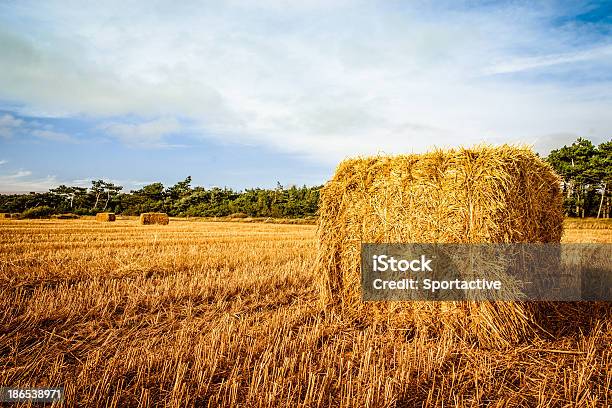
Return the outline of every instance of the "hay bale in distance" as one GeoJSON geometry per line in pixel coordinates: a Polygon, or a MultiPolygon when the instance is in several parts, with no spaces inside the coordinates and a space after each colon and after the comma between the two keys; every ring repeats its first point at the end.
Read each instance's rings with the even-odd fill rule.
{"type": "Polygon", "coordinates": [[[142,213],[140,216],[140,224],[145,225],[153,225],[151,224],[165,225],[169,224],[169,216],[165,213],[142,213]]]}
{"type": "Polygon", "coordinates": [[[75,214],[68,213],[66,214],[60,214],[52,215],[51,218],[54,219],[59,219],[63,220],[68,219],[78,219],[79,217],[79,216],[75,214]]]}
{"type": "Polygon", "coordinates": [[[115,213],[109,212],[104,212],[102,213],[97,213],[96,216],[96,221],[99,222],[114,222],[116,219],[115,213]]]}
{"type": "Polygon", "coordinates": [[[395,318],[394,324],[407,324],[416,329],[436,327],[491,345],[506,345],[514,343],[534,333],[533,303],[509,302],[362,302],[360,290],[360,243],[495,243],[560,242],[563,222],[562,197],[559,179],[552,169],[528,148],[504,145],[497,147],[483,145],[468,149],[438,150],[420,155],[380,156],[345,160],[339,165],[334,176],[321,190],[320,201],[318,268],[322,302],[328,307],[335,307],[358,318],[381,316],[388,322],[395,318]]]}

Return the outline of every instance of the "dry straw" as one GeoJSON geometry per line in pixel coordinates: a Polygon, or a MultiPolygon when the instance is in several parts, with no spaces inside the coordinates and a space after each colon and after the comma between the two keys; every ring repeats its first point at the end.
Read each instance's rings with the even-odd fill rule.
{"type": "Polygon", "coordinates": [[[358,319],[382,318],[394,325],[420,330],[450,330],[461,338],[495,346],[512,344],[536,332],[538,326],[536,317],[538,304],[513,302],[385,302],[365,303],[360,300],[360,243],[483,243],[560,242],[563,222],[562,198],[558,175],[528,148],[507,145],[496,147],[483,145],[467,149],[439,150],[420,155],[380,156],[345,160],[340,164],[333,178],[321,191],[319,230],[319,272],[322,301],[329,307],[336,307],[358,319]]]}
{"type": "Polygon", "coordinates": [[[169,218],[167,214],[163,213],[142,213],[140,216],[140,224],[145,225],[157,224],[162,225],[167,225],[169,222],[169,218]]]}
{"type": "Polygon", "coordinates": [[[105,212],[103,213],[97,213],[96,216],[96,221],[101,222],[114,222],[116,219],[115,213],[105,212]]]}
{"type": "Polygon", "coordinates": [[[11,214],[9,213],[0,213],[0,218],[11,218],[11,214]]]}

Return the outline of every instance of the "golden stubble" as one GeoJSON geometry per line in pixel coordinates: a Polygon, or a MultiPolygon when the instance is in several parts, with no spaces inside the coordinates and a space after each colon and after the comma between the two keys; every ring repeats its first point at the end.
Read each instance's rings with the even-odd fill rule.
{"type": "MultiPolygon", "coordinates": [[[[594,308],[590,316],[576,315],[579,326],[561,328],[551,337],[502,349],[481,347],[452,337],[398,330],[321,310],[317,284],[315,226],[250,223],[213,223],[172,220],[167,226],[141,226],[136,219],[120,219],[113,223],[97,223],[93,220],[0,221],[0,386],[66,386],[66,406],[347,406],[607,406],[611,405],[612,327],[609,307],[594,308]]],[[[564,242],[600,238],[612,243],[610,229],[565,229],[564,242]]]]}

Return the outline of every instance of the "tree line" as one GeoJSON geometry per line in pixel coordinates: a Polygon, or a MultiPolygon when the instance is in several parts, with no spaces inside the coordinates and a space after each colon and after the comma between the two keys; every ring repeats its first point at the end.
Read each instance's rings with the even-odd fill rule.
{"type": "MultiPolygon", "coordinates": [[[[186,179],[168,187],[158,182],[147,185],[137,190],[123,193],[123,187],[104,180],[94,180],[89,188],[62,185],[43,193],[0,195],[0,212],[21,213],[28,217],[42,217],[54,214],[69,213],[80,215],[90,215],[99,212],[108,211],[128,215],[137,215],[143,212],[165,212],[172,216],[218,216],[285,217],[303,217],[317,215],[320,186],[284,187],[278,182],[276,189],[263,189],[259,188],[237,191],[227,188],[191,187],[191,176],[186,179]]],[[[553,151],[545,158],[561,177],[565,209],[567,216],[582,217],[599,217],[610,218],[612,214],[612,141],[596,146],[588,140],[580,138],[572,144],[553,151]]]]}
{"type": "Polygon", "coordinates": [[[106,211],[127,215],[137,215],[144,212],[165,212],[172,216],[216,216],[287,217],[303,217],[316,215],[318,203],[320,186],[284,187],[278,182],[276,189],[265,189],[257,188],[238,191],[228,188],[191,187],[191,176],[167,188],[160,181],[126,193],[122,192],[123,187],[104,180],[94,180],[89,188],[62,185],[43,193],[0,195],[0,212],[13,213],[21,213],[33,217],[42,217],[54,214],[69,213],[80,215],[89,215],[106,211]]]}

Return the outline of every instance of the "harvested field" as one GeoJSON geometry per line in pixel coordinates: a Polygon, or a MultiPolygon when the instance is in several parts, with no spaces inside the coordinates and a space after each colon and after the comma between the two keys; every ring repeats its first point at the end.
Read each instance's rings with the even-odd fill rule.
{"type": "MultiPolygon", "coordinates": [[[[556,328],[543,338],[500,349],[479,346],[455,337],[398,330],[322,311],[318,304],[315,226],[220,222],[211,223],[174,220],[169,226],[140,227],[134,218],[107,224],[83,220],[0,220],[0,385],[23,386],[65,385],[67,406],[339,406],[537,406],[603,407],[612,405],[612,316],[609,305],[595,305],[588,315],[575,315],[575,323],[556,328]]],[[[565,230],[563,242],[612,242],[612,229],[585,228],[565,230]]]]}

